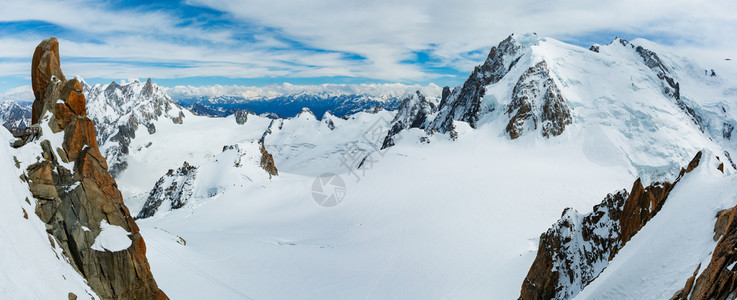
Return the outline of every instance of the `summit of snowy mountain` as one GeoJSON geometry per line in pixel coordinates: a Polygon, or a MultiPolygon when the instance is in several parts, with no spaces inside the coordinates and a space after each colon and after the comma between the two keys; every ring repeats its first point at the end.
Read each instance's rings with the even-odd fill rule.
{"type": "Polygon", "coordinates": [[[83,88],[88,101],[87,111],[90,117],[96,125],[96,129],[103,153],[110,164],[110,172],[115,176],[126,168],[125,156],[129,153],[130,140],[136,137],[136,132],[139,127],[145,128],[148,134],[155,134],[157,121],[165,119],[177,124],[182,123],[185,116],[183,109],[166,94],[164,90],[152,83],[150,77],[145,83],[138,80],[123,84],[119,84],[114,81],[107,85],[101,84],[90,86],[85,83],[83,88]]]}
{"type": "MultiPolygon", "coordinates": [[[[644,177],[646,182],[671,174],[673,169],[689,160],[693,152],[706,146],[718,153],[723,148],[729,152],[737,150],[730,139],[735,123],[729,99],[735,86],[732,82],[711,76],[692,61],[675,55],[650,42],[639,40],[633,42],[617,39],[608,45],[596,47],[597,52],[532,34],[510,36],[492,48],[485,62],[475,68],[465,83],[444,93],[436,114],[417,128],[427,131],[449,132],[460,121],[474,128],[489,127],[498,134],[521,143],[558,143],[583,142],[584,151],[592,159],[604,164],[628,164],[632,173],[644,177]],[[711,91],[702,93],[709,86],[711,91]]],[[[394,129],[388,136],[397,134],[394,129]]]]}
{"type": "Polygon", "coordinates": [[[317,120],[317,118],[313,112],[308,108],[303,108],[294,118],[298,119],[307,120],[317,120]]]}
{"type": "Polygon", "coordinates": [[[482,102],[488,85],[496,83],[500,80],[520,61],[524,50],[539,42],[539,38],[533,34],[527,34],[518,39],[513,34],[491,49],[484,63],[476,67],[463,85],[455,88],[448,95],[443,97],[439,106],[439,113],[430,127],[445,133],[451,129],[453,121],[464,121],[474,127],[479,119],[485,112],[482,107],[482,102]]]}
{"type": "Polygon", "coordinates": [[[434,103],[427,101],[425,97],[420,91],[416,91],[416,93],[405,98],[400,105],[394,118],[389,124],[389,131],[382,145],[382,149],[395,145],[395,137],[400,131],[411,128],[426,128],[432,114],[436,112],[436,107],[434,103]]]}

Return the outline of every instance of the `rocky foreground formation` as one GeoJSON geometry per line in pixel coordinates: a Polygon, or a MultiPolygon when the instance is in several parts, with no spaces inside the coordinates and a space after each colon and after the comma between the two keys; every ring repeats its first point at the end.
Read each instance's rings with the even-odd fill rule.
{"type": "MultiPolygon", "coordinates": [[[[703,152],[699,152],[674,181],[657,183],[644,187],[639,179],[634,184],[629,193],[624,190],[609,195],[588,214],[580,214],[570,208],[565,210],[560,220],[553,225],[547,232],[541,235],[537,255],[522,285],[520,299],[572,299],[600,275],[609,264],[634,236],[656,216],[667,203],[672,190],[687,176],[704,162],[703,152]]],[[[714,241],[719,241],[712,253],[711,262],[702,269],[700,265],[688,280],[682,290],[673,295],[673,299],[725,299],[737,290],[737,271],[734,267],[737,257],[735,250],[737,243],[737,225],[734,221],[737,207],[719,212],[715,218],[714,241]]],[[[716,168],[724,173],[725,162],[716,157],[721,162],[716,168]]]]}
{"type": "Polygon", "coordinates": [[[735,262],[737,262],[737,222],[735,219],[737,216],[737,206],[730,209],[721,211],[717,216],[714,239],[719,241],[712,255],[712,259],[697,279],[696,275],[699,269],[695,270],[694,276],[690,277],[687,281],[685,287],[675,295],[672,299],[728,299],[732,298],[737,290],[737,268],[735,268],[735,262]]]}
{"type": "Polygon", "coordinates": [[[167,299],[166,295],[159,289],[150,270],[146,255],[146,246],[137,226],[123,202],[122,196],[108,170],[108,165],[98,148],[96,132],[92,120],[88,118],[83,86],[77,79],[67,81],[60,67],[58,41],[53,37],[40,43],[34,53],[31,72],[33,89],[35,97],[32,115],[32,134],[15,144],[24,151],[36,151],[38,160],[26,166],[26,171],[22,179],[26,181],[37,203],[36,213],[47,226],[47,231],[56,243],[62,247],[64,254],[72,265],[87,281],[90,287],[103,299],[167,299]],[[116,234],[125,231],[124,235],[116,234]]]}

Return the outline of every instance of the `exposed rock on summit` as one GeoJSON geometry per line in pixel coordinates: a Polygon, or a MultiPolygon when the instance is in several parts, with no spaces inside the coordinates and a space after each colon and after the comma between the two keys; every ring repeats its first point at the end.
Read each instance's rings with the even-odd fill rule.
{"type": "Polygon", "coordinates": [[[511,117],[506,129],[511,139],[516,139],[526,131],[533,131],[542,126],[542,136],[547,137],[560,135],[564,130],[566,125],[572,124],[571,113],[554,81],[551,77],[545,61],[541,61],[534,66],[529,68],[520,78],[513,90],[512,100],[505,113],[511,117]]]}
{"type": "Polygon", "coordinates": [[[39,148],[28,145],[22,151],[34,151],[41,148],[40,160],[27,167],[25,176],[31,191],[37,203],[36,213],[47,226],[47,232],[61,247],[72,265],[87,281],[90,287],[103,299],[167,299],[166,295],[157,287],[145,255],[146,246],[136,224],[131,217],[114,180],[107,170],[108,166],[98,148],[94,124],[87,116],[82,84],[76,79],[66,81],[59,65],[59,45],[54,37],[42,42],[35,50],[32,66],[32,85],[36,98],[33,105],[33,126],[37,126],[41,131],[36,141],[28,139],[27,143],[38,143],[39,148]],[[126,237],[132,242],[129,247],[116,252],[96,250],[92,247],[101,231],[102,222],[119,227],[129,233],[126,237]]]}
{"type": "Polygon", "coordinates": [[[240,110],[242,109],[237,109],[234,114],[235,118],[237,124],[242,125],[246,123],[248,118],[249,112],[250,111],[240,110]]]}
{"type": "Polygon", "coordinates": [[[130,151],[130,143],[136,137],[136,133],[141,126],[150,134],[155,134],[157,131],[154,123],[160,119],[169,119],[176,124],[183,124],[185,116],[182,108],[149,79],[145,82],[135,81],[123,84],[112,82],[107,85],[100,85],[90,86],[82,81],[82,87],[89,100],[87,108],[90,112],[90,117],[96,125],[96,133],[99,139],[101,151],[110,164],[110,172],[114,177],[127,168],[126,158],[130,151]]]}
{"type": "Polygon", "coordinates": [[[44,105],[49,105],[43,99],[47,97],[47,91],[50,81],[66,81],[66,79],[61,71],[60,66],[59,50],[58,41],[53,37],[43,41],[37,46],[32,59],[31,78],[35,100],[33,105],[32,124],[36,124],[41,116],[43,110],[49,109],[44,105]]]}
{"type": "Polygon", "coordinates": [[[485,62],[481,65],[476,67],[472,73],[463,85],[454,89],[446,96],[445,92],[438,109],[439,113],[430,126],[442,133],[450,131],[454,120],[467,122],[474,128],[482,113],[481,101],[484,96],[486,86],[497,82],[502,79],[519,60],[521,56],[523,47],[515,38],[514,35],[511,35],[497,45],[492,48],[485,62]]]}
{"type": "Polygon", "coordinates": [[[427,101],[425,97],[418,91],[415,93],[405,98],[400,105],[397,113],[394,118],[389,124],[390,128],[388,133],[383,142],[381,149],[385,149],[394,145],[396,141],[396,135],[403,130],[411,128],[416,128],[425,129],[430,121],[430,115],[436,111],[436,106],[432,103],[427,101]]]}

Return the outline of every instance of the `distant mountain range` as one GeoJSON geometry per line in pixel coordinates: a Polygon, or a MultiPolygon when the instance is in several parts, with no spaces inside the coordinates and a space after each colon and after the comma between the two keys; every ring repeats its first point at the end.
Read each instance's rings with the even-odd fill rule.
{"type": "Polygon", "coordinates": [[[321,117],[326,111],[331,111],[333,115],[340,117],[373,108],[378,106],[386,110],[396,110],[401,102],[402,97],[381,98],[358,94],[346,95],[304,94],[284,95],[271,98],[249,99],[237,96],[219,96],[213,97],[203,96],[177,100],[181,105],[188,108],[196,114],[217,117],[229,116],[239,109],[253,112],[257,114],[271,113],[283,117],[290,117],[299,113],[305,107],[310,109],[316,116],[321,117]]]}

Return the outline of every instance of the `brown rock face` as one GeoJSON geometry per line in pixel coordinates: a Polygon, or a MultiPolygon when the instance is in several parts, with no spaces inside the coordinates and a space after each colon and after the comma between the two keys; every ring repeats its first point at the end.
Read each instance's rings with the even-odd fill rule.
{"type": "Polygon", "coordinates": [[[596,278],[602,270],[602,262],[607,262],[622,245],[619,239],[621,212],[628,196],[627,192],[623,190],[609,195],[599,204],[595,206],[592,212],[582,216],[572,209],[566,209],[560,220],[553,225],[547,232],[541,235],[537,255],[529,272],[522,285],[520,299],[568,299],[576,295],[580,290],[572,287],[577,286],[584,286],[596,278]],[[566,287],[560,284],[567,283],[566,287]]]}
{"type": "Polygon", "coordinates": [[[260,166],[268,173],[270,178],[273,176],[277,176],[278,175],[278,171],[275,165],[273,157],[265,148],[263,142],[260,142],[260,150],[262,154],[262,156],[260,162],[260,166]]]}
{"type": "Polygon", "coordinates": [[[32,68],[32,84],[36,97],[33,107],[33,123],[37,126],[46,122],[52,132],[42,132],[39,137],[44,159],[27,167],[28,183],[32,193],[37,200],[36,212],[47,225],[47,232],[56,239],[71,263],[87,280],[90,287],[103,299],[167,299],[166,295],[157,287],[145,255],[146,247],[138,228],[125,205],[115,182],[107,170],[108,165],[98,149],[94,125],[86,115],[84,96],[81,92],[81,84],[76,80],[66,81],[59,66],[58,43],[56,39],[50,38],[39,45],[34,54],[32,68]],[[97,250],[91,248],[101,231],[101,225],[103,221],[126,230],[132,246],[119,251],[97,250]],[[63,142],[55,146],[47,137],[52,134],[63,134],[63,142]]]}
{"type": "MultiPolygon", "coordinates": [[[[691,286],[687,283],[683,290],[674,296],[674,299],[686,299],[690,293],[689,299],[729,299],[737,290],[737,267],[734,266],[737,261],[737,221],[735,220],[737,213],[737,206],[721,212],[717,215],[717,221],[715,225],[715,229],[716,237],[721,236],[713,252],[711,260],[709,264],[691,286]]],[[[693,282],[693,277],[688,281],[693,282]]]]}
{"type": "Polygon", "coordinates": [[[644,188],[639,178],[634,183],[629,197],[624,206],[620,222],[621,230],[621,239],[623,244],[626,243],[660,210],[668,195],[674,186],[674,183],[667,182],[654,184],[644,188]]]}
{"type": "MultiPolygon", "coordinates": [[[[558,222],[545,233],[541,235],[537,255],[522,285],[520,299],[568,299],[575,296],[602,272],[610,260],[614,258],[622,247],[650,220],[660,211],[670,192],[683,176],[697,167],[703,154],[699,151],[685,169],[684,167],[674,182],[655,183],[645,188],[639,179],[635,181],[630,193],[623,192],[608,195],[601,203],[595,206],[593,212],[581,216],[571,209],[566,209],[558,222]]],[[[734,249],[737,244],[737,224],[734,224],[734,239],[729,249],[734,249]]],[[[723,229],[725,221],[718,222],[716,226],[723,229]]],[[[737,255],[730,262],[737,261],[737,255]]],[[[699,280],[694,286],[699,287],[699,280]]]]}
{"type": "Polygon", "coordinates": [[[571,113],[557,86],[551,77],[546,61],[541,61],[521,75],[513,90],[512,100],[509,105],[506,112],[510,119],[505,129],[512,140],[519,137],[527,130],[536,130],[540,125],[544,137],[558,136],[563,133],[566,126],[572,123],[571,113]]]}
{"type": "Polygon", "coordinates": [[[57,39],[53,37],[41,42],[36,48],[32,60],[31,77],[35,100],[33,105],[32,124],[37,123],[41,113],[46,103],[40,100],[46,97],[47,88],[50,81],[55,78],[62,81],[66,80],[60,68],[59,47],[57,39]]]}

